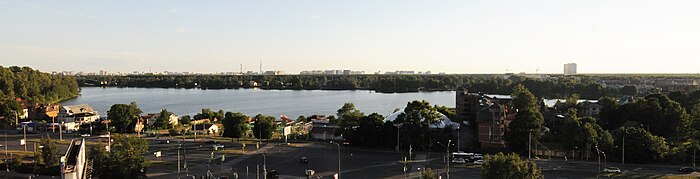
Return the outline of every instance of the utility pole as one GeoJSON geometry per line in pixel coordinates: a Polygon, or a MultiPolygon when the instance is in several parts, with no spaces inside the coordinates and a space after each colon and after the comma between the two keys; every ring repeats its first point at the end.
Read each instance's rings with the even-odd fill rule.
{"type": "Polygon", "coordinates": [[[623,142],[622,149],[622,163],[624,166],[625,162],[625,137],[623,132],[623,140],[622,144],[623,142]]]}
{"type": "Polygon", "coordinates": [[[531,159],[531,131],[529,131],[528,134],[528,159],[531,159]]]}
{"type": "Polygon", "coordinates": [[[460,138],[461,134],[460,136],[460,128],[458,125],[457,130],[457,134],[458,138],[457,143],[457,152],[461,151],[460,148],[460,140],[461,142],[460,138]]]}
{"type": "Polygon", "coordinates": [[[447,167],[447,179],[451,178],[450,177],[450,167],[449,152],[449,148],[451,141],[452,140],[448,140],[448,142],[446,147],[446,151],[447,161],[446,159],[447,167]]]}
{"type": "Polygon", "coordinates": [[[62,125],[64,124],[60,124],[59,127],[59,140],[62,141],[63,141],[62,136],[62,125]]]}
{"type": "Polygon", "coordinates": [[[180,178],[181,177],[180,172],[181,174],[180,159],[180,153],[181,143],[178,147],[177,153],[178,167],[177,172],[178,170],[178,178],[180,178]]]}
{"type": "Polygon", "coordinates": [[[54,127],[55,121],[55,116],[53,116],[52,119],[52,125],[51,123],[52,132],[55,133],[55,125],[54,127]]]}
{"type": "Polygon", "coordinates": [[[341,173],[341,160],[340,145],[336,142],[331,141],[331,143],[337,145],[338,149],[338,170],[337,179],[340,179],[341,173]]]}
{"type": "Polygon", "coordinates": [[[400,129],[401,125],[399,124],[395,125],[397,126],[397,140],[396,151],[399,152],[400,150],[400,129]]]}
{"type": "Polygon", "coordinates": [[[27,124],[23,125],[24,137],[24,151],[27,151],[27,144],[26,129],[26,125],[27,124]]]}
{"type": "Polygon", "coordinates": [[[408,178],[407,177],[407,159],[408,158],[404,157],[404,169],[403,167],[404,175],[404,179],[408,178]]]}

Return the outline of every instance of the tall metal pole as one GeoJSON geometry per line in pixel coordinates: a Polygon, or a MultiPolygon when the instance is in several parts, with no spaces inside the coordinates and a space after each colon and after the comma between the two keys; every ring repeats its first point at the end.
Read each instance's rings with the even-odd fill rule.
{"type": "Polygon", "coordinates": [[[52,122],[51,127],[52,125],[51,129],[52,127],[52,133],[55,133],[55,125],[54,127],[55,121],[55,116],[52,117],[52,122]]]}
{"type": "Polygon", "coordinates": [[[397,124],[397,140],[396,151],[399,152],[400,150],[400,128],[401,126],[397,124]]]}
{"type": "Polygon", "coordinates": [[[27,151],[27,144],[26,129],[26,125],[27,124],[23,125],[24,137],[24,151],[27,151]]]}
{"type": "Polygon", "coordinates": [[[460,136],[460,127],[458,127],[457,130],[457,134],[458,138],[457,143],[457,152],[461,151],[460,146],[460,140],[461,142],[460,138],[461,134],[460,136]]]}
{"type": "Polygon", "coordinates": [[[451,143],[451,139],[450,141],[449,139],[446,147],[447,154],[446,152],[447,160],[446,159],[447,164],[447,179],[451,178],[450,177],[450,164],[449,151],[449,147],[451,143]]]}
{"type": "Polygon", "coordinates": [[[338,175],[337,179],[340,179],[341,171],[341,160],[340,145],[336,142],[331,141],[331,143],[335,144],[336,146],[337,144],[338,150],[338,172],[337,177],[338,175]]]}
{"type": "Polygon", "coordinates": [[[623,140],[622,144],[623,142],[622,151],[622,163],[624,166],[625,162],[625,136],[623,132],[623,140]]]}
{"type": "Polygon", "coordinates": [[[59,141],[63,141],[62,136],[62,124],[60,124],[59,127],[59,141]]]}
{"type": "Polygon", "coordinates": [[[177,169],[178,173],[178,178],[182,177],[181,176],[180,172],[181,174],[180,160],[180,153],[181,143],[178,147],[177,153],[178,167],[177,169]]]}
{"type": "Polygon", "coordinates": [[[528,159],[531,159],[531,131],[529,131],[528,134],[528,159]]]}

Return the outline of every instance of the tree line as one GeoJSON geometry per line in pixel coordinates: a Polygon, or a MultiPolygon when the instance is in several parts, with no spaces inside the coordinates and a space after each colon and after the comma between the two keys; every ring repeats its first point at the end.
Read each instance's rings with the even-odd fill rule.
{"type": "Polygon", "coordinates": [[[444,91],[464,89],[471,89],[469,91],[502,94],[509,94],[516,85],[523,84],[537,96],[553,98],[562,98],[574,93],[588,99],[596,99],[605,95],[613,96],[624,95],[631,92],[612,88],[607,88],[597,82],[603,77],[593,76],[553,76],[549,78],[538,79],[517,75],[500,75],[478,74],[463,75],[455,74],[447,74],[443,75],[280,75],[270,76],[262,75],[243,76],[235,75],[180,75],[176,76],[164,75],[138,75],[116,76],[76,76],[80,86],[140,87],[151,88],[190,88],[213,89],[226,89],[249,88],[304,90],[370,90],[389,93],[400,92],[435,91],[444,91]]]}
{"type": "MultiPolygon", "coordinates": [[[[30,102],[43,103],[53,103],[77,96],[80,92],[77,80],[73,76],[53,75],[41,72],[28,67],[21,67],[13,66],[8,68],[0,66],[0,116],[4,116],[8,119],[14,120],[14,115],[23,115],[22,106],[14,98],[21,98],[30,102]]],[[[8,124],[13,124],[14,121],[4,120],[8,124]]]]}

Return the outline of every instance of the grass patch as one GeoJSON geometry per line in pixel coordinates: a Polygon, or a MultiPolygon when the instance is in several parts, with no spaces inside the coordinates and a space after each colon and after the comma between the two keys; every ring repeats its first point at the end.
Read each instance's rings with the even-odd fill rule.
{"type": "MultiPolygon", "coordinates": [[[[151,169],[164,170],[177,170],[178,165],[177,162],[169,162],[154,160],[150,160],[151,163],[149,168],[151,169]]],[[[182,167],[183,163],[182,162],[180,167],[182,167]]]]}

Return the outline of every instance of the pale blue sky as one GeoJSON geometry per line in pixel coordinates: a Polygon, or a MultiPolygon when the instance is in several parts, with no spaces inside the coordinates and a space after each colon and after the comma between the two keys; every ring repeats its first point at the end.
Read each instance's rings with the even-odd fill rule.
{"type": "Polygon", "coordinates": [[[667,0],[663,1],[629,0],[560,0],[538,1],[513,0],[453,1],[376,1],[281,0],[277,1],[114,1],[96,0],[74,1],[16,1],[0,0],[0,66],[17,65],[34,67],[44,71],[95,71],[100,70],[129,72],[134,71],[186,71],[203,72],[238,71],[241,63],[246,70],[257,71],[259,60],[263,58],[265,70],[283,70],[289,73],[317,69],[350,69],[371,72],[380,71],[411,70],[456,73],[498,73],[526,71],[533,74],[538,67],[542,73],[561,73],[564,63],[577,62],[581,73],[700,73],[700,0],[667,0]]]}

